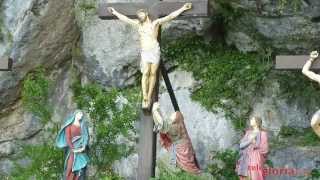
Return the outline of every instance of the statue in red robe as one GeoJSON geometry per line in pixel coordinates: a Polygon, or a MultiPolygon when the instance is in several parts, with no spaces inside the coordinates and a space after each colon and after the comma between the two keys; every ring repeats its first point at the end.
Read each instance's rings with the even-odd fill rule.
{"type": "Polygon", "coordinates": [[[265,163],[268,151],[268,136],[266,131],[261,128],[262,122],[261,118],[257,117],[253,117],[250,121],[251,129],[247,130],[244,136],[240,142],[240,158],[237,163],[236,171],[239,176],[240,180],[248,180],[246,179],[255,180],[265,180],[265,174],[263,174],[264,165],[265,163]]]}
{"type": "Polygon", "coordinates": [[[187,172],[194,174],[199,174],[201,173],[192,144],[185,125],[184,120],[182,113],[178,111],[172,114],[169,120],[164,120],[162,115],[160,109],[159,103],[154,103],[152,112],[155,123],[156,130],[160,131],[160,141],[162,146],[169,151],[173,152],[175,162],[176,166],[187,172]]]}

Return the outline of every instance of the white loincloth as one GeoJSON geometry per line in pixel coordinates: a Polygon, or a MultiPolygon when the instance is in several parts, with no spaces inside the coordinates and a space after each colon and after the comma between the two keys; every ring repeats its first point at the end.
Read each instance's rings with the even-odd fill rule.
{"type": "Polygon", "coordinates": [[[143,72],[144,66],[147,63],[155,64],[159,64],[160,60],[160,49],[159,45],[154,48],[149,50],[142,50],[141,53],[141,59],[140,66],[141,72],[143,72]]]}

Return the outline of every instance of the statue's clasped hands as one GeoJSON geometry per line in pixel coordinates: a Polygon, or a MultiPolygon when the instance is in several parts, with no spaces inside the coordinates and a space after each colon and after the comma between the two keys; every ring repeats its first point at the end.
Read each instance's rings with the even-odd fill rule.
{"type": "Polygon", "coordinates": [[[258,136],[254,133],[253,133],[249,135],[249,140],[254,144],[256,141],[256,136],[258,136]]]}
{"type": "Polygon", "coordinates": [[[82,153],[85,149],[85,147],[81,147],[83,148],[73,150],[74,153],[82,153]]]}

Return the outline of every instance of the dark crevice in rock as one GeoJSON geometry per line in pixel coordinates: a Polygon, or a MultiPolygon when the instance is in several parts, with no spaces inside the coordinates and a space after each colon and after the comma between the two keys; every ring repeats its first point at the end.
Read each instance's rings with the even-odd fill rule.
{"type": "Polygon", "coordinates": [[[261,0],[256,0],[256,4],[258,16],[259,15],[263,14],[262,13],[262,4],[261,0]]]}
{"type": "Polygon", "coordinates": [[[4,17],[3,12],[3,7],[2,3],[3,5],[3,0],[0,0],[0,43],[4,41],[4,31],[3,33],[4,28],[3,30],[4,26],[3,17],[4,17]]]}
{"type": "Polygon", "coordinates": [[[311,18],[311,22],[315,23],[319,23],[320,21],[320,16],[316,17],[311,18]]]}
{"type": "Polygon", "coordinates": [[[40,129],[27,136],[21,139],[22,140],[26,140],[31,139],[39,134],[43,129],[40,129]]]}
{"type": "Polygon", "coordinates": [[[35,2],[32,7],[31,10],[31,11],[35,16],[39,16],[41,15],[40,13],[43,8],[44,10],[44,5],[45,7],[48,3],[48,0],[40,0],[36,2],[35,2]]]}
{"type": "Polygon", "coordinates": [[[8,142],[12,142],[13,140],[14,139],[10,139],[8,140],[0,141],[0,147],[1,145],[2,144],[8,142]]]}
{"type": "Polygon", "coordinates": [[[302,0],[303,2],[309,6],[311,5],[311,2],[308,0],[302,0]]]}

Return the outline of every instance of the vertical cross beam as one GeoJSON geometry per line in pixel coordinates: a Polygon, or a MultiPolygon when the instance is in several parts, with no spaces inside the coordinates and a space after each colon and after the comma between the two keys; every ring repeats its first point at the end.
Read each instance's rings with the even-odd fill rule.
{"type": "MultiPolygon", "coordinates": [[[[148,180],[152,177],[155,177],[156,157],[156,150],[157,134],[153,131],[154,125],[154,123],[152,115],[150,111],[142,111],[141,115],[140,128],[139,148],[138,159],[138,166],[137,179],[142,180],[148,180]]],[[[153,93],[153,97],[152,102],[158,101],[159,97],[159,76],[160,72],[158,68],[156,84],[153,93]]],[[[160,26],[158,38],[158,42],[162,41],[161,40],[161,28],[160,26]]],[[[162,60],[159,61],[162,62],[162,60]]]]}
{"type": "MultiPolygon", "coordinates": [[[[148,3],[103,3],[99,5],[98,12],[100,18],[105,20],[112,19],[116,19],[116,17],[108,12],[107,8],[112,7],[122,14],[123,14],[131,18],[136,18],[136,14],[137,10],[141,9],[145,9],[149,11],[149,15],[154,18],[163,17],[180,8],[186,3],[192,3],[192,9],[181,14],[178,19],[205,17],[209,17],[209,5],[208,0],[184,0],[174,1],[160,1],[152,4],[148,3]]],[[[137,180],[149,180],[150,178],[155,176],[156,156],[156,135],[153,131],[154,124],[151,112],[143,111],[141,113],[139,147],[139,156],[138,165],[137,180]]],[[[179,107],[166,69],[162,61],[160,61],[160,66],[157,74],[157,83],[155,87],[155,91],[153,95],[153,102],[158,100],[159,92],[159,76],[160,70],[162,75],[175,111],[179,111],[179,107]]],[[[160,42],[161,35],[159,34],[159,41],[160,42]]],[[[158,31],[161,32],[161,29],[158,31]]]]}
{"type": "Polygon", "coordinates": [[[0,71],[12,71],[13,61],[10,57],[1,57],[0,60],[0,71]]]}

